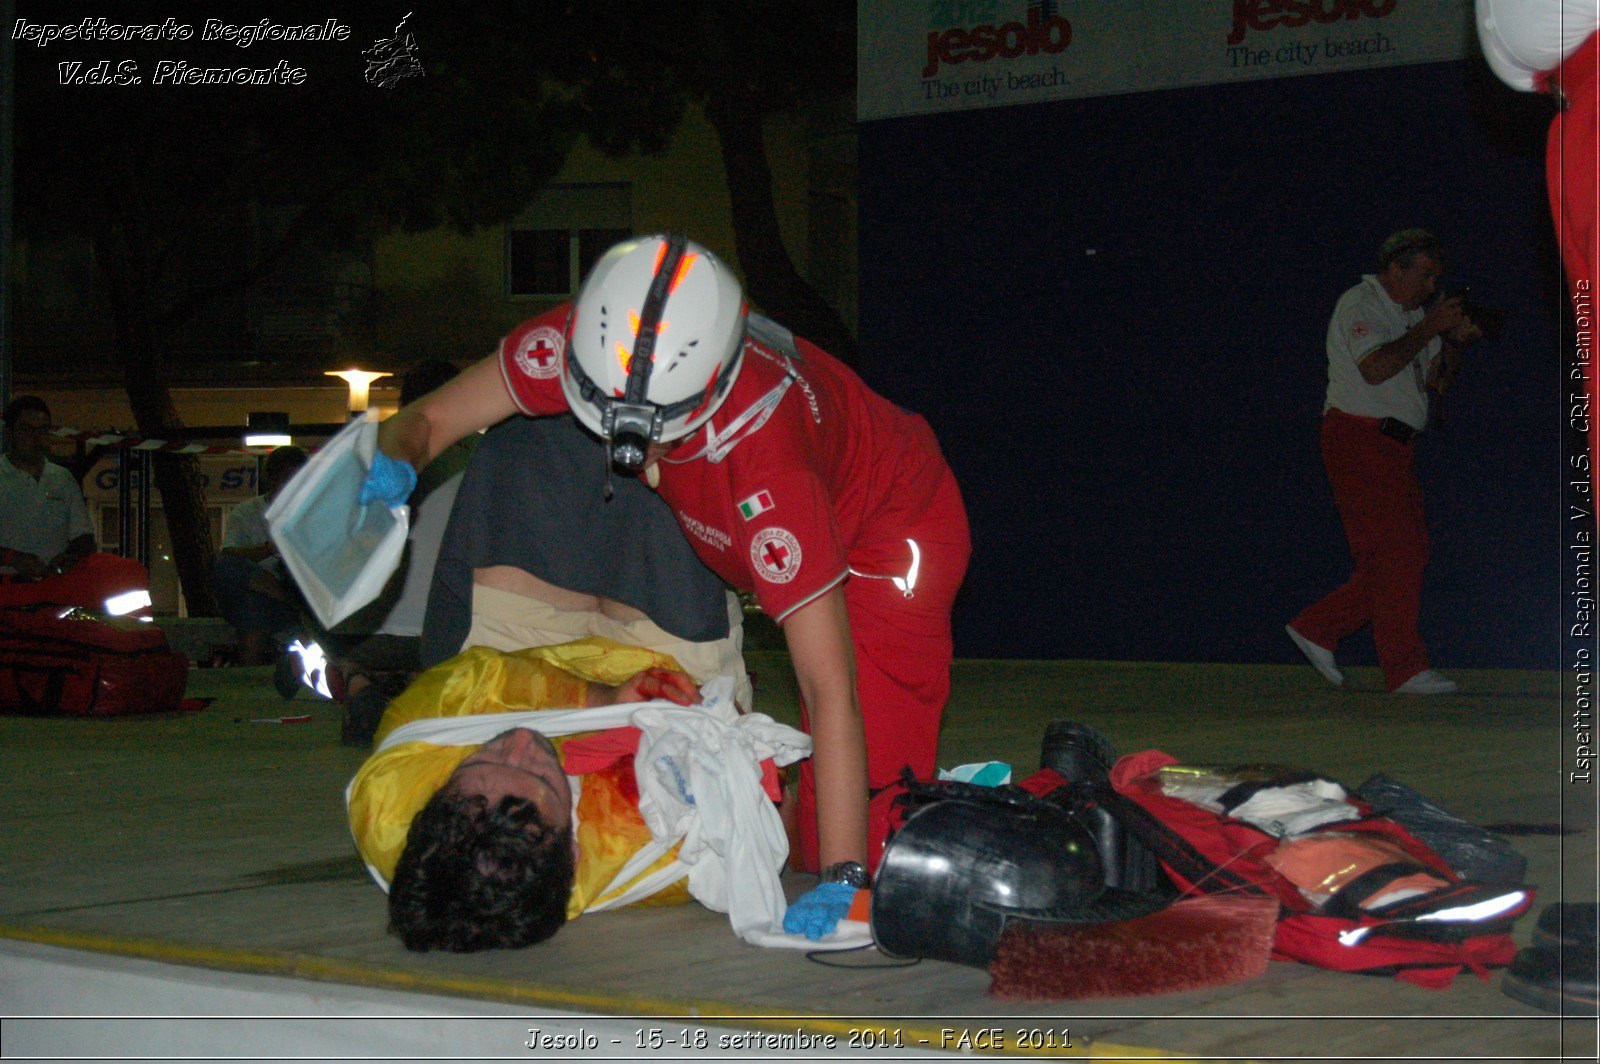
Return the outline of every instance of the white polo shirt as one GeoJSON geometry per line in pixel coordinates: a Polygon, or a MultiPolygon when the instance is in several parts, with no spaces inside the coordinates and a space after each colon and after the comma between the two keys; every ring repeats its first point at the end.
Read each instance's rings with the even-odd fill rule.
{"type": "Polygon", "coordinates": [[[35,555],[46,564],[63,551],[70,541],[93,530],[79,485],[66,468],[48,461],[38,479],[14,466],[7,457],[0,455],[0,546],[35,555]]]}
{"type": "Polygon", "coordinates": [[[266,495],[258,495],[233,507],[227,518],[221,544],[222,548],[251,548],[261,546],[269,541],[271,533],[264,514],[270,502],[266,495]]]}
{"type": "Polygon", "coordinates": [[[1323,412],[1333,408],[1353,415],[1377,418],[1397,418],[1420,432],[1426,427],[1430,405],[1425,381],[1442,348],[1442,340],[1434,337],[1410,364],[1388,380],[1373,386],[1360,374],[1359,363],[1377,348],[1401,336],[1425,316],[1422,308],[1406,311],[1388,295],[1375,275],[1364,275],[1362,282],[1343,294],[1337,304],[1327,332],[1328,386],[1323,412]]]}

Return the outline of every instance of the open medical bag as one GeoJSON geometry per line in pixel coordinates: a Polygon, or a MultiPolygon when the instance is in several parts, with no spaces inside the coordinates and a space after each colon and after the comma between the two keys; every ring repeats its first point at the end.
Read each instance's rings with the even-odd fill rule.
{"type": "Polygon", "coordinates": [[[1394,820],[1374,814],[1369,806],[1329,781],[1308,775],[1233,787],[1207,803],[1180,796],[1187,767],[1158,750],[1120,758],[1111,775],[1111,790],[1100,798],[1131,834],[1156,855],[1169,878],[1185,894],[1275,895],[1281,906],[1272,957],[1341,971],[1391,975],[1426,987],[1443,988],[1465,968],[1487,979],[1488,968],[1508,966],[1517,951],[1508,932],[1514,920],[1532,906],[1532,890],[1464,881],[1432,848],[1394,820]],[[1325,787],[1326,819],[1285,823],[1237,816],[1265,787],[1283,785],[1325,787]],[[1389,856],[1344,861],[1340,849],[1389,856]],[[1317,864],[1315,846],[1325,847],[1337,859],[1317,864]],[[1227,812],[1207,807],[1219,803],[1227,812]]]}
{"type": "Polygon", "coordinates": [[[105,716],[174,711],[180,707],[188,675],[188,660],[170,647],[163,632],[146,622],[106,618],[77,607],[43,604],[33,606],[0,608],[0,712],[41,716],[105,716]]]}

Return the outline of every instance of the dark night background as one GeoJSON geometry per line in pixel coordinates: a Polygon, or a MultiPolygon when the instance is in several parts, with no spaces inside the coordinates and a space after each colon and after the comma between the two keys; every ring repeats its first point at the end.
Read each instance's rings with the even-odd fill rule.
{"type": "MultiPolygon", "coordinates": [[[[1559,663],[1564,293],[1544,191],[1543,141],[1552,105],[1500,86],[1475,53],[1467,60],[859,123],[859,364],[870,385],[931,419],[965,491],[976,550],[955,619],[961,656],[1298,662],[1283,623],[1347,577],[1350,561],[1317,451],[1328,318],[1337,296],[1370,270],[1383,237],[1408,225],[1432,228],[1454,251],[1448,283],[1511,312],[1504,338],[1472,348],[1444,414],[1417,449],[1434,537],[1422,626],[1438,667],[1552,667],[1559,663]]],[[[733,79],[711,44],[671,46],[675,8],[594,6],[549,22],[573,36],[556,48],[516,4],[483,4],[458,17],[425,19],[429,75],[389,95],[287,90],[265,97],[159,89],[164,95],[45,92],[71,47],[24,50],[18,132],[20,230],[92,238],[112,312],[94,319],[114,344],[142,433],[159,437],[172,426],[162,374],[194,354],[187,333],[244,320],[230,302],[203,307],[185,295],[220,281],[242,287],[273,262],[272,245],[239,256],[240,241],[137,247],[134,236],[182,236],[196,216],[226,238],[244,206],[314,215],[313,247],[356,245],[392,224],[501,224],[554,172],[580,130],[625,155],[668,139],[684,100],[698,100],[719,126],[721,152],[765,164],[757,131],[766,112],[849,87],[854,6],[833,0],[812,12],[811,34],[838,68],[781,70],[794,30],[764,3],[745,12],[757,79],[733,79]],[[573,43],[583,36],[634,42],[607,66],[573,43]],[[575,88],[572,102],[556,107],[537,89],[543,75],[575,88]],[[182,265],[176,279],[127,267],[152,262],[182,265]]],[[[827,335],[785,255],[762,166],[748,164],[739,258],[755,304],[814,339],[827,335]]],[[[347,64],[395,18],[360,6],[347,64]]],[[[194,516],[190,603],[204,595],[204,521],[194,516]]],[[[205,4],[133,5],[123,9],[202,20],[205,4]]],[[[327,14],[303,3],[273,6],[274,17],[308,22],[327,14]]],[[[1366,635],[1341,648],[1341,661],[1373,662],[1366,635]]],[[[311,45],[303,53],[331,64],[333,46],[311,45]]],[[[212,52],[178,49],[197,63],[212,52]]]]}
{"type": "MultiPolygon", "coordinates": [[[[1336,297],[1374,267],[1378,245],[1390,231],[1421,224],[1443,238],[1454,254],[1446,288],[1463,283],[1512,314],[1503,339],[1471,348],[1443,420],[1418,443],[1434,548],[1423,601],[1423,631],[1438,667],[1555,667],[1558,653],[1563,291],[1543,185],[1543,136],[1553,109],[1504,89],[1474,60],[871,122],[860,126],[861,349],[869,383],[930,418],[964,487],[976,549],[955,621],[960,656],[1296,662],[1282,625],[1348,576],[1350,561],[1320,461],[1317,433],[1326,378],[1325,331],[1336,297]]],[[[1341,647],[1341,661],[1375,661],[1367,633],[1341,647]]]]}

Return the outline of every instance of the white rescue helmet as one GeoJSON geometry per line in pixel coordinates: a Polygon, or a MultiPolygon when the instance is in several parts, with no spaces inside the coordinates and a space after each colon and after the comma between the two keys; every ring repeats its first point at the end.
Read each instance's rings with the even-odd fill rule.
{"type": "Polygon", "coordinates": [[[1556,71],[1600,26],[1600,19],[1591,0],[1475,0],[1479,42],[1488,65],[1503,82],[1515,89],[1526,92],[1537,89],[1539,73],[1556,71]]]}
{"type": "Polygon", "coordinates": [[[726,397],[742,362],[747,311],[741,285],[728,267],[704,247],[679,234],[661,234],[624,240],[606,252],[584,280],[567,326],[563,388],[570,407],[581,423],[610,443],[615,464],[635,471],[644,465],[647,443],[674,441],[692,433],[711,416],[726,397]]]}

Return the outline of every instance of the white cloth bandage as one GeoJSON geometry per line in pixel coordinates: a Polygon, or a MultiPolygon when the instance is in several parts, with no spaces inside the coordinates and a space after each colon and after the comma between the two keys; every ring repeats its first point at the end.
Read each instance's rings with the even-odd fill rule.
{"type": "MultiPolygon", "coordinates": [[[[811,755],[811,738],[760,713],[739,714],[733,702],[733,679],[720,676],[702,687],[702,704],[686,707],[663,700],[580,709],[531,711],[415,720],[391,732],[378,747],[379,752],[409,741],[443,746],[480,744],[513,728],[526,727],[552,737],[633,725],[643,733],[634,764],[640,795],[639,809],[654,840],[631,859],[602,893],[627,884],[629,888],[591,908],[595,912],[635,902],[678,880],[686,879],[690,895],[709,909],[726,913],[738,937],[754,945],[831,950],[869,944],[871,935],[859,924],[817,943],[781,930],[786,904],[779,876],[789,849],[780,816],[762,786],[761,762],[769,758],[782,767],[811,755]],[[628,883],[678,844],[678,859],[639,882],[628,883]]],[[[368,865],[375,879],[386,887],[379,873],[368,865]]]]}

